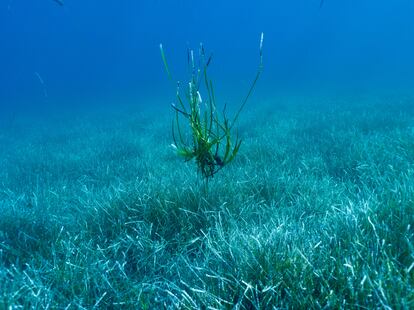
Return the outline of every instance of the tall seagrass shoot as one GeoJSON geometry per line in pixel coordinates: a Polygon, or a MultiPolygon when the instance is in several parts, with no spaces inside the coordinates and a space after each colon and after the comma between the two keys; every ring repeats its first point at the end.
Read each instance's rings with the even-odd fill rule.
{"type": "MultiPolygon", "coordinates": [[[[225,104],[220,114],[217,108],[213,84],[208,74],[208,68],[211,63],[212,56],[206,57],[204,47],[200,44],[198,59],[195,61],[194,50],[188,50],[188,57],[189,79],[184,92],[177,81],[176,103],[171,104],[175,114],[172,125],[172,137],[174,142],[172,146],[180,157],[184,158],[186,162],[194,159],[200,173],[206,184],[217,172],[234,160],[240,148],[242,141],[238,136],[233,134],[232,130],[240,114],[252,93],[263,69],[262,59],[263,41],[263,32],[260,39],[260,63],[255,77],[244,99],[232,120],[227,117],[225,104]],[[202,86],[204,86],[205,97],[202,96],[202,86]]],[[[173,80],[166,58],[162,44],[160,44],[161,55],[169,80],[173,80]]]]}

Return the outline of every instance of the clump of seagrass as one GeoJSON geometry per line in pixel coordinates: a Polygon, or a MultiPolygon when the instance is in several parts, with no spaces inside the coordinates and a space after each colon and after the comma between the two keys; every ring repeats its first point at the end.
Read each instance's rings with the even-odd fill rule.
{"type": "MultiPolygon", "coordinates": [[[[183,157],[186,161],[195,160],[199,171],[207,184],[209,179],[224,167],[234,160],[240,148],[242,141],[238,136],[232,134],[232,129],[251,94],[262,71],[262,60],[263,34],[262,32],[260,42],[260,64],[255,78],[253,81],[247,94],[240,106],[232,121],[226,116],[226,105],[220,114],[216,107],[216,100],[212,81],[209,77],[207,71],[213,57],[206,58],[203,45],[200,45],[198,65],[195,64],[193,49],[188,51],[188,64],[190,71],[190,78],[185,91],[185,96],[182,97],[180,83],[177,81],[177,104],[172,104],[175,114],[172,126],[173,146],[179,156],[183,157]],[[206,95],[206,99],[202,100],[201,88],[204,84],[206,95]],[[186,124],[185,131],[182,124],[183,119],[186,124]]],[[[167,74],[172,81],[172,78],[162,45],[160,45],[161,54],[167,74]]]]}

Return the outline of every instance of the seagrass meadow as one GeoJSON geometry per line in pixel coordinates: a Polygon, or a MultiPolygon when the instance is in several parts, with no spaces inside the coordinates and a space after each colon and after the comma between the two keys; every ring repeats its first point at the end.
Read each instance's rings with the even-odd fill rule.
{"type": "Polygon", "coordinates": [[[370,92],[342,95],[279,95],[263,101],[254,97],[238,120],[237,128],[242,144],[234,161],[212,178],[206,192],[194,164],[177,157],[170,145],[172,112],[169,106],[146,107],[76,112],[49,118],[16,116],[12,122],[2,122],[0,133],[0,309],[413,309],[414,302],[414,95],[370,92]]]}
{"type": "Polygon", "coordinates": [[[410,0],[207,0],[135,0],[111,1],[50,0],[28,1],[5,0],[0,2],[0,310],[157,309],[243,310],[316,309],[414,309],[414,1],[410,0]]]}

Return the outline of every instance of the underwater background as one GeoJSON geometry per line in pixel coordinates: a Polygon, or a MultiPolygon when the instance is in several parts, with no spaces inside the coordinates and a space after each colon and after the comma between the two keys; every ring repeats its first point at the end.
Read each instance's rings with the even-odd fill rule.
{"type": "Polygon", "coordinates": [[[355,0],[344,1],[326,0],[264,1],[139,1],[65,1],[63,6],[52,0],[32,1],[4,0],[0,10],[1,61],[0,84],[0,100],[3,112],[17,112],[24,107],[33,110],[58,110],[62,106],[91,106],[95,104],[117,107],[125,102],[163,105],[167,109],[174,91],[166,78],[159,52],[159,43],[163,44],[175,77],[185,80],[187,48],[197,49],[201,41],[214,56],[211,73],[217,82],[218,92],[226,94],[224,100],[238,101],[242,95],[239,90],[247,88],[257,66],[258,40],[262,31],[265,35],[265,70],[257,91],[259,97],[265,99],[282,92],[310,91],[315,92],[356,91],[394,89],[410,90],[413,80],[413,25],[414,3],[408,0],[385,1],[355,0]],[[235,99],[228,94],[235,92],[235,99]]]}
{"type": "Polygon", "coordinates": [[[414,309],[414,0],[287,0],[259,1],[121,0],[115,1],[77,0],[0,1],[0,309],[414,309]],[[193,49],[197,59],[200,42],[212,57],[208,72],[214,86],[216,107],[198,104],[212,101],[205,86],[186,97],[184,93],[189,83],[188,50],[193,49]],[[175,94],[178,80],[186,109],[192,97],[200,110],[217,112],[220,116],[209,118],[213,125],[198,132],[184,123],[190,119],[178,111],[182,132],[178,133],[172,102],[182,109],[175,94]],[[217,125],[222,144],[218,157],[195,146],[197,141],[212,143],[215,139],[204,139],[217,125]],[[247,94],[260,67],[260,50],[263,54],[263,70],[237,122],[234,117],[247,94]],[[200,172],[200,163],[217,170],[207,183],[200,172]],[[236,149],[234,160],[226,162],[221,154],[236,149]],[[173,81],[169,79],[160,51],[161,43],[173,81]],[[190,160],[176,153],[195,154],[209,155],[190,160]],[[174,139],[189,144],[184,151],[174,139]],[[227,120],[220,115],[226,106],[227,120]],[[263,50],[259,45],[264,32],[263,50]]]}

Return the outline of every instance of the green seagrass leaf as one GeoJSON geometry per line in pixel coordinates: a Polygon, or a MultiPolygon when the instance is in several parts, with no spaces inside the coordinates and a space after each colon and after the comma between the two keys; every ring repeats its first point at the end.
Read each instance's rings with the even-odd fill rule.
{"type": "Polygon", "coordinates": [[[177,154],[182,157],[184,157],[187,161],[193,159],[195,156],[194,152],[185,147],[177,147],[177,154]]]}

